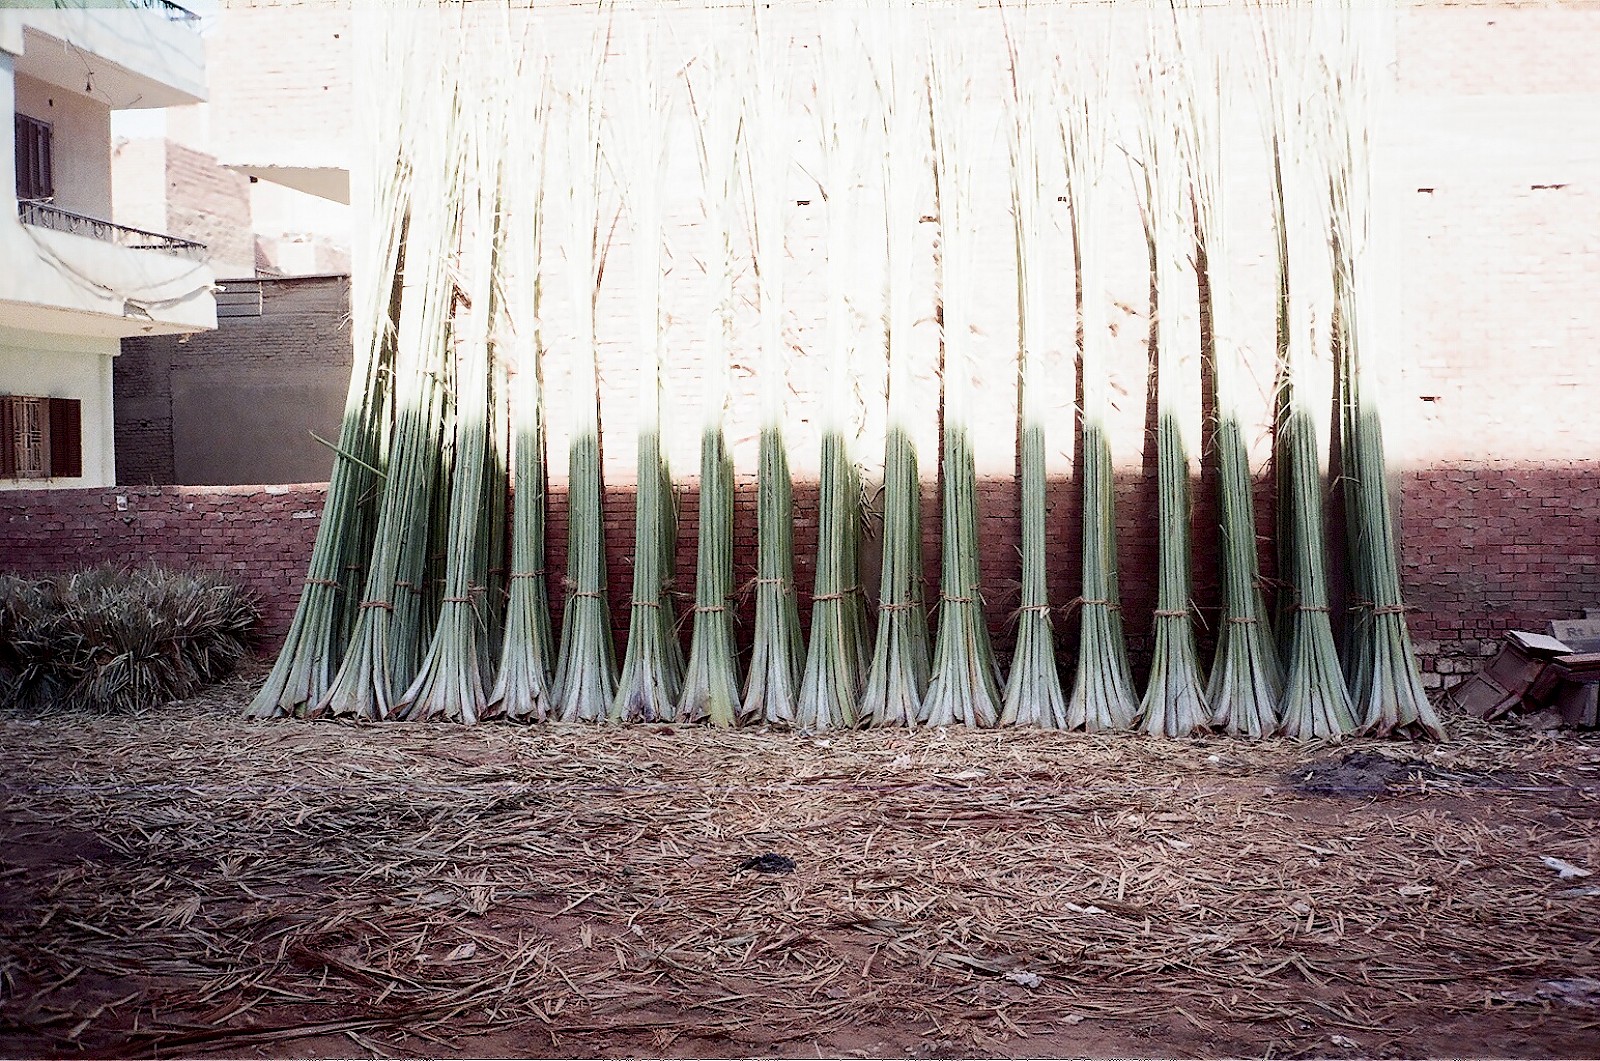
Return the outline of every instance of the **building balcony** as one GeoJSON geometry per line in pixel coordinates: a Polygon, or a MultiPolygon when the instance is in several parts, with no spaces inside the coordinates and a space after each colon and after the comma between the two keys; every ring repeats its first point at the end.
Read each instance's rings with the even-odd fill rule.
{"type": "Polygon", "coordinates": [[[23,224],[72,233],[135,250],[158,250],[196,260],[202,259],[206,251],[205,244],[135,228],[65,210],[46,201],[23,200],[18,202],[18,215],[23,224]]]}
{"type": "Polygon", "coordinates": [[[215,328],[214,278],[202,244],[109,222],[37,201],[20,200],[15,217],[0,219],[0,259],[17,266],[0,272],[0,327],[106,338],[189,333],[215,328]]]}
{"type": "Polygon", "coordinates": [[[197,15],[171,0],[125,0],[116,6],[82,0],[57,0],[54,7],[33,6],[0,10],[0,50],[13,54],[16,73],[73,93],[91,97],[114,110],[182,106],[206,100],[204,46],[197,15]]]}

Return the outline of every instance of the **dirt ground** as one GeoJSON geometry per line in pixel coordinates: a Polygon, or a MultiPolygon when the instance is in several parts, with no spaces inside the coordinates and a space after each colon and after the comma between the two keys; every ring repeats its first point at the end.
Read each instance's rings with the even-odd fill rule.
{"type": "Polygon", "coordinates": [[[1545,736],[1457,721],[1449,743],[1311,746],[1004,732],[720,733],[685,727],[364,726],[240,720],[247,678],[198,700],[119,720],[68,713],[0,716],[0,1055],[457,1056],[1557,1056],[1600,1056],[1600,736],[1545,736]]]}

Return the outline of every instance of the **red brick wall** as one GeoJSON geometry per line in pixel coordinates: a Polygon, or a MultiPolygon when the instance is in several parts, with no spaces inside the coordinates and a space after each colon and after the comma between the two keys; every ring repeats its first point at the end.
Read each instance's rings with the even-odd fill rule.
{"type": "Polygon", "coordinates": [[[133,487],[0,493],[0,571],[37,574],[74,570],[104,562],[135,564],[152,562],[173,568],[215,570],[229,575],[258,596],[263,614],[262,632],[269,645],[275,645],[288,626],[301,586],[326,491],[321,485],[303,486],[197,487],[133,487]]]}
{"type": "MultiPolygon", "coordinates": [[[[1476,668],[1477,660],[1507,628],[1541,629],[1550,617],[1580,615],[1600,597],[1600,462],[1575,462],[1531,471],[1472,466],[1409,472],[1403,476],[1404,574],[1412,626],[1431,688],[1476,668]]],[[[288,628],[324,501],[321,484],[259,487],[134,487],[0,494],[0,571],[35,573],[69,570],[100,562],[157,563],[227,572],[262,599],[264,640],[271,648],[288,628]]],[[[1016,602],[1015,487],[1006,480],[983,484],[986,597],[998,651],[1009,649],[1007,619],[1016,602]]],[[[1124,480],[1120,524],[1128,629],[1138,667],[1148,650],[1153,552],[1146,516],[1154,502],[1146,483],[1124,480]]],[[[625,641],[632,541],[632,490],[614,486],[608,494],[607,528],[612,610],[619,653],[625,641]]],[[[1076,504],[1070,482],[1053,483],[1061,547],[1052,571],[1056,601],[1065,602],[1077,592],[1076,504]]],[[[737,485],[735,584],[743,588],[755,574],[755,485],[747,477],[737,485]]],[[[804,604],[812,581],[816,488],[802,484],[797,490],[797,576],[804,604]]],[[[687,490],[682,498],[678,588],[692,593],[696,523],[695,494],[687,490]]],[[[1197,597],[1211,630],[1215,628],[1216,582],[1211,547],[1197,548],[1197,597]]],[[[565,497],[557,490],[551,499],[549,570],[560,573],[565,563],[565,497]]],[[[925,502],[927,574],[937,584],[937,510],[931,496],[925,502]]],[[[1062,622],[1062,661],[1072,661],[1073,620],[1062,622]]],[[[741,630],[748,639],[752,601],[740,597],[741,630]]],[[[868,587],[876,585],[869,561],[868,587]]]]}

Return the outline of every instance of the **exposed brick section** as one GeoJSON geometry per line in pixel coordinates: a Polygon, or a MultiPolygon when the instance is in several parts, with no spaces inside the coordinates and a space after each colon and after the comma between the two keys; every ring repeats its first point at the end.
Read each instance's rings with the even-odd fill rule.
{"type": "Polygon", "coordinates": [[[262,630],[269,648],[277,644],[292,617],[320,517],[324,493],[321,487],[124,487],[83,490],[12,492],[0,494],[0,570],[28,575],[74,570],[104,562],[136,564],[151,562],[178,569],[214,570],[224,573],[257,596],[262,610],[262,630]]]}
{"type": "Polygon", "coordinates": [[[125,484],[212,484],[313,482],[327,479],[332,453],[310,437],[311,430],[329,440],[336,439],[352,362],[348,277],[322,276],[221,282],[224,287],[261,288],[262,315],[220,318],[217,330],[190,336],[153,336],[125,339],[113,373],[118,477],[125,484]]]}
{"type": "MultiPolygon", "coordinates": [[[[1575,462],[1563,468],[1510,471],[1479,466],[1408,473],[1404,478],[1405,587],[1414,610],[1410,622],[1431,688],[1474,669],[1479,658],[1507,628],[1539,629],[1552,616],[1575,616],[1600,598],[1600,462],[1575,462]]],[[[325,492],[319,484],[287,487],[133,487],[0,494],[0,570],[27,573],[65,571],[101,562],[150,563],[225,571],[261,598],[266,642],[274,646],[287,628],[304,576],[325,492]]],[[[1010,646],[1009,615],[1016,602],[1015,569],[1001,554],[1016,547],[1016,509],[1014,484],[994,479],[981,485],[984,520],[979,534],[994,562],[985,591],[991,627],[1004,663],[1010,646]]],[[[1137,669],[1147,662],[1152,591],[1147,493],[1129,481],[1120,520],[1127,625],[1137,669]]],[[[629,487],[612,487],[606,505],[610,599],[619,653],[625,643],[630,585],[634,494],[629,487]]],[[[755,576],[755,482],[743,476],[736,486],[735,573],[742,644],[748,647],[753,605],[747,586],[755,576]]],[[[1062,527],[1052,569],[1058,603],[1076,593],[1076,502],[1066,481],[1051,486],[1057,499],[1052,526],[1062,527]]],[[[817,491],[803,483],[796,491],[796,574],[805,618],[814,572],[817,491]]],[[[559,487],[551,492],[548,560],[554,613],[559,621],[566,550],[566,497],[559,487]]],[[[677,589],[692,595],[697,495],[687,488],[682,493],[677,589]]],[[[937,510],[931,497],[925,506],[929,600],[937,596],[937,510]]],[[[1201,584],[1216,586],[1208,549],[1199,549],[1201,584]]],[[[1074,620],[1063,621],[1062,662],[1070,665],[1074,620]]],[[[1215,588],[1201,601],[1214,627],[1215,588]]],[[[869,557],[867,587],[875,589],[875,564],[869,557]]],[[[688,637],[685,596],[682,635],[688,637]]]]}

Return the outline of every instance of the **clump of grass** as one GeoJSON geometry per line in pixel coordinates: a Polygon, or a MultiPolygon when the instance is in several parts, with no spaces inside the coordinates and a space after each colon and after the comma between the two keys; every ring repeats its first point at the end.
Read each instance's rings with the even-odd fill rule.
{"type": "Polygon", "coordinates": [[[79,708],[118,714],[146,709],[189,696],[229,675],[248,655],[260,614],[253,596],[219,574],[172,571],[156,567],[128,569],[107,565],[76,573],[34,578],[0,575],[0,708],[79,708]]]}

